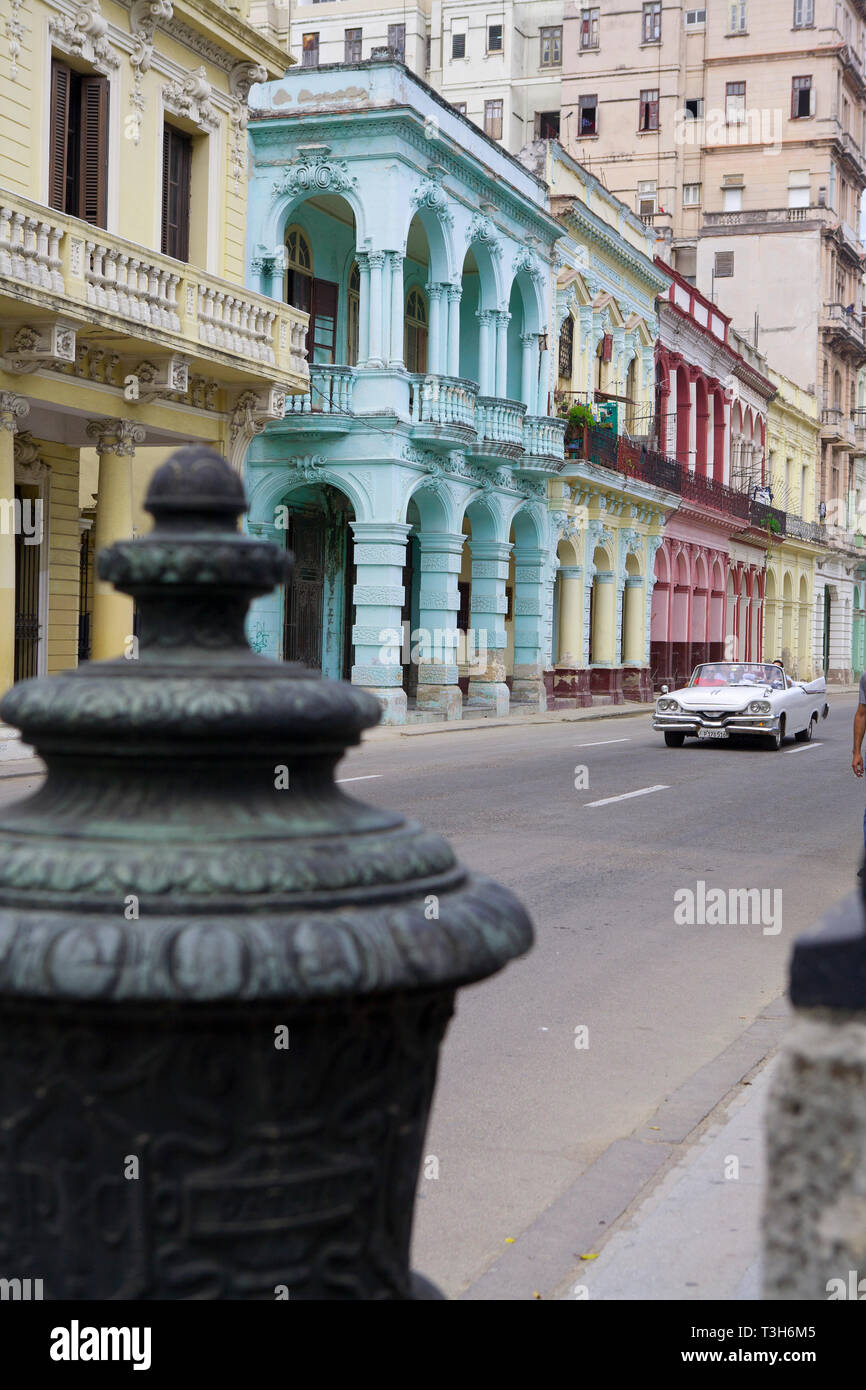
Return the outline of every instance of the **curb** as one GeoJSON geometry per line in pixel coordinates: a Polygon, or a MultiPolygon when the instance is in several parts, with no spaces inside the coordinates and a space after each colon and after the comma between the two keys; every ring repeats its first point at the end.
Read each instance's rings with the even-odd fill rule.
{"type": "Polygon", "coordinates": [[[609,706],[579,711],[546,712],[535,715],[516,716],[503,719],[485,719],[461,721],[449,721],[426,724],[379,726],[365,733],[363,741],[394,737],[415,737],[458,732],[475,732],[486,729],[512,729],[522,727],[538,727],[553,726],[570,722],[591,722],[612,718],[630,718],[653,715],[654,704],[646,703],[637,708],[625,708],[621,706],[609,706]]]}
{"type": "Polygon", "coordinates": [[[638,1202],[643,1202],[666,1171],[685,1156],[716,1111],[727,1103],[751,1074],[765,1065],[778,1046],[789,1021],[786,997],[782,994],[759,1014],[747,1030],[665,1099],[652,1116],[629,1135],[614,1142],[522,1232],[508,1252],[498,1257],[488,1270],[458,1296],[458,1301],[515,1301],[564,1299],[581,1265],[579,1251],[599,1251],[624,1215],[638,1202]]]}

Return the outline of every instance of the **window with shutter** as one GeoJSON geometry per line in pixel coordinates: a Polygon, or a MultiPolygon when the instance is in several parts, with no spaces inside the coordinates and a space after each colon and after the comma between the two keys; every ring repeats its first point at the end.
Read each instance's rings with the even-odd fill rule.
{"type": "Polygon", "coordinates": [[[164,127],[163,146],[162,208],[162,253],[182,261],[188,260],[189,252],[191,171],[192,159],[192,138],[167,123],[164,127]]]}
{"type": "Polygon", "coordinates": [[[52,207],[101,227],[106,225],[108,138],[108,79],[98,75],[81,73],[53,58],[51,82],[49,127],[49,202],[52,207]]]}
{"type": "Polygon", "coordinates": [[[312,282],[312,300],[310,325],[308,341],[312,343],[311,361],[315,363],[328,364],[335,364],[338,293],[338,286],[334,283],[315,278],[312,282]]]}
{"type": "Polygon", "coordinates": [[[88,75],[81,78],[81,136],[79,217],[95,226],[104,227],[106,223],[106,172],[108,149],[108,81],[105,77],[88,75]]]}
{"type": "Polygon", "coordinates": [[[71,70],[66,64],[53,59],[51,78],[49,172],[49,205],[62,212],[66,212],[67,196],[66,183],[71,70]]]}

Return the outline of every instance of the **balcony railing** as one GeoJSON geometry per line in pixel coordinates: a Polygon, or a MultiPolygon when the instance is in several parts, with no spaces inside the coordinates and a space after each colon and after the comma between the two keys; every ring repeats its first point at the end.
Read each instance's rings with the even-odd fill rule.
{"type": "Polygon", "coordinates": [[[286,406],[287,415],[304,415],[317,414],[341,416],[351,415],[353,408],[353,393],[356,373],[354,368],[337,366],[313,364],[309,367],[310,383],[308,392],[288,398],[286,406]]]}
{"type": "Polygon", "coordinates": [[[786,535],[790,538],[813,542],[819,544],[826,544],[827,538],[826,528],[820,523],[806,521],[796,514],[786,513],[786,535]]]}
{"type": "Polygon", "coordinates": [[[723,226],[739,226],[749,224],[768,224],[775,225],[802,222],[811,220],[828,221],[832,215],[826,207],[817,206],[798,208],[778,208],[707,212],[703,214],[703,227],[707,229],[723,226]]]}
{"type": "Polygon", "coordinates": [[[99,325],[101,337],[150,339],[166,335],[164,346],[192,357],[205,356],[216,366],[225,353],[235,360],[222,363],[234,372],[263,374],[295,391],[307,373],[305,345],[308,317],[292,307],[236,285],[195,266],[182,263],[3,189],[0,193],[0,276],[45,295],[38,307],[63,315],[83,331],[88,322],[99,325]]]}
{"type": "Polygon", "coordinates": [[[526,417],[524,421],[524,447],[527,454],[534,457],[553,458],[560,460],[564,458],[564,439],[566,424],[565,420],[552,417],[526,417]]]}
{"type": "Polygon", "coordinates": [[[410,419],[413,424],[431,424],[444,427],[453,426],[475,429],[475,410],[477,391],[475,383],[462,379],[436,375],[412,375],[410,379],[410,419]]]}
{"type": "Polygon", "coordinates": [[[476,408],[476,427],[479,439],[489,444],[503,446],[511,446],[515,449],[522,449],[524,445],[524,421],[526,414],[526,406],[521,403],[499,398],[478,397],[476,408]]]}
{"type": "Polygon", "coordinates": [[[840,303],[831,302],[824,305],[822,312],[822,326],[834,332],[840,332],[856,341],[858,345],[863,346],[866,341],[861,311],[854,309],[849,309],[840,303]]]}

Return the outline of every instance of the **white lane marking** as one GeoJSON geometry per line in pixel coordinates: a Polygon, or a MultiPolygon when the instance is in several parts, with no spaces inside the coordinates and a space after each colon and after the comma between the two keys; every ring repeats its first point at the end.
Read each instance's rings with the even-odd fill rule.
{"type": "Polygon", "coordinates": [[[589,807],[597,807],[602,806],[616,802],[641,796],[662,790],[671,789],[667,784],[658,784],[616,796],[607,798],[589,803],[585,803],[589,807]]]}
{"type": "Polygon", "coordinates": [[[351,782],[359,780],[371,780],[380,778],[384,776],[383,774],[369,774],[367,775],[350,777],[339,779],[335,779],[337,783],[351,782]]]}
{"type": "Polygon", "coordinates": [[[808,751],[823,746],[823,741],[819,741],[815,742],[810,742],[799,747],[788,750],[792,753],[804,751],[808,751]]]}
{"type": "Polygon", "coordinates": [[[602,746],[608,744],[620,743],[632,740],[629,738],[619,738],[575,745],[579,748],[602,746]]]}

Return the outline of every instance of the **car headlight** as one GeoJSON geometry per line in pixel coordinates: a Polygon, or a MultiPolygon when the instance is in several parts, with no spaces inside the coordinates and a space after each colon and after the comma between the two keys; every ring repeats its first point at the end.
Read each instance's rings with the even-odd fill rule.
{"type": "Polygon", "coordinates": [[[762,700],[758,700],[750,703],[748,707],[748,712],[756,714],[767,714],[771,712],[771,706],[770,702],[762,700]]]}
{"type": "Polygon", "coordinates": [[[660,712],[675,712],[680,710],[680,706],[676,700],[663,698],[658,701],[657,707],[660,712]]]}

